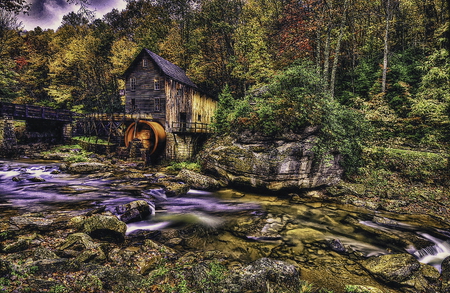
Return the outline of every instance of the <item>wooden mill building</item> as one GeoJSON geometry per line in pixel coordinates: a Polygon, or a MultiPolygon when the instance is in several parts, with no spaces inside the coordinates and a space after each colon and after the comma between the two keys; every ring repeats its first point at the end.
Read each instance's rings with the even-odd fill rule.
{"type": "Polygon", "coordinates": [[[137,56],[125,72],[123,76],[126,82],[125,99],[125,112],[137,117],[137,121],[128,126],[125,135],[125,142],[127,146],[133,141],[140,140],[145,148],[149,149],[151,154],[164,155],[167,159],[180,160],[187,160],[192,157],[206,133],[211,132],[210,124],[217,105],[217,100],[203,92],[189,79],[184,70],[147,49],[143,49],[137,56]]]}

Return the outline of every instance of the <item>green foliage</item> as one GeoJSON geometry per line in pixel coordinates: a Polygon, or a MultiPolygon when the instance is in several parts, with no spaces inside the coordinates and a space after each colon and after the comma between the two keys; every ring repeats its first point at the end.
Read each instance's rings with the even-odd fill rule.
{"type": "Polygon", "coordinates": [[[193,171],[200,172],[201,170],[201,165],[197,162],[172,162],[167,168],[168,170],[173,171],[179,171],[183,169],[187,169],[193,171]]]}
{"type": "Polygon", "coordinates": [[[48,292],[53,293],[67,293],[71,291],[66,287],[63,285],[57,284],[59,285],[55,285],[50,288],[48,292]]]}
{"type": "Polygon", "coordinates": [[[361,286],[350,285],[346,285],[345,288],[346,292],[349,293],[370,293],[370,290],[368,289],[362,289],[361,286]]]}
{"type": "Polygon", "coordinates": [[[301,281],[300,286],[299,293],[312,293],[313,291],[313,285],[309,283],[306,281],[301,281]]]}
{"type": "Polygon", "coordinates": [[[17,73],[13,71],[15,65],[12,60],[5,57],[3,58],[0,57],[0,102],[11,102],[18,97],[18,93],[16,91],[15,85],[18,83],[17,78],[17,73]]]}
{"type": "Polygon", "coordinates": [[[98,137],[94,136],[90,136],[88,137],[84,136],[80,136],[78,137],[73,137],[72,140],[77,141],[81,141],[89,143],[105,145],[109,145],[110,143],[108,141],[98,137]]]}
{"type": "Polygon", "coordinates": [[[206,277],[202,280],[201,281],[202,292],[216,292],[217,290],[217,286],[226,276],[227,270],[225,266],[221,265],[218,261],[214,260],[215,261],[210,262],[208,266],[209,266],[209,270],[206,273],[206,277]]]}
{"type": "Polygon", "coordinates": [[[212,125],[218,132],[226,132],[229,128],[229,124],[232,119],[231,116],[233,112],[235,101],[231,93],[230,89],[227,84],[219,95],[217,108],[214,117],[214,121],[212,125]]]}
{"type": "Polygon", "coordinates": [[[313,66],[308,63],[297,63],[287,69],[277,76],[268,86],[261,89],[259,93],[238,100],[233,98],[227,86],[219,98],[219,107],[216,113],[216,128],[221,132],[228,132],[248,130],[261,133],[268,136],[276,136],[289,131],[301,133],[306,126],[318,126],[320,130],[318,145],[316,151],[319,156],[329,152],[338,152],[343,155],[345,167],[348,172],[353,172],[359,166],[362,147],[365,139],[370,132],[370,127],[362,115],[340,104],[329,97],[325,88],[325,84],[313,66]]]}
{"type": "Polygon", "coordinates": [[[448,139],[448,126],[450,122],[450,70],[449,51],[445,49],[436,50],[431,56],[430,55],[420,68],[425,73],[422,77],[416,98],[412,102],[411,113],[410,111],[409,116],[419,123],[417,127],[422,139],[430,135],[445,136],[439,140],[444,140],[446,135],[448,139]]]}
{"type": "Polygon", "coordinates": [[[88,152],[83,149],[80,145],[64,145],[62,146],[57,146],[49,151],[43,153],[44,156],[48,156],[50,158],[56,157],[60,159],[62,158],[65,162],[75,163],[78,162],[85,162],[89,161],[89,156],[92,155],[92,152],[88,152]]]}
{"type": "Polygon", "coordinates": [[[368,159],[367,166],[377,166],[377,168],[388,170],[391,172],[396,172],[401,176],[410,182],[441,183],[445,180],[447,169],[447,157],[445,154],[426,152],[399,149],[376,147],[365,149],[366,154],[365,154],[368,159]]]}

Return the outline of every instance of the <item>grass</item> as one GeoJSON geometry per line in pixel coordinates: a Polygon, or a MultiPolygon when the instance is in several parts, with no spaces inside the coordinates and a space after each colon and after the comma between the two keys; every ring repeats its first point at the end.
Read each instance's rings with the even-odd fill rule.
{"type": "Polygon", "coordinates": [[[88,152],[83,149],[80,145],[76,144],[74,145],[66,145],[58,146],[54,148],[49,151],[43,153],[43,155],[51,157],[57,157],[62,158],[63,161],[71,163],[84,162],[90,161],[89,156],[93,154],[92,152],[88,152]]]}
{"type": "Polygon", "coordinates": [[[96,136],[88,136],[90,137],[84,136],[76,136],[78,137],[73,137],[72,140],[76,141],[80,141],[93,144],[108,145],[112,144],[106,140],[103,139],[96,136]]]}
{"type": "Polygon", "coordinates": [[[448,177],[447,162],[448,159],[446,153],[437,153],[422,151],[399,149],[383,147],[373,147],[364,149],[365,166],[359,169],[358,174],[353,175],[348,179],[352,182],[364,185],[366,190],[366,196],[390,199],[396,199],[411,200],[418,202],[425,200],[434,200],[442,198],[446,182],[448,177]]]}
{"type": "Polygon", "coordinates": [[[173,162],[169,164],[170,165],[166,168],[170,171],[179,171],[183,169],[186,169],[197,172],[200,172],[201,170],[202,169],[200,164],[196,162],[173,162]]]}

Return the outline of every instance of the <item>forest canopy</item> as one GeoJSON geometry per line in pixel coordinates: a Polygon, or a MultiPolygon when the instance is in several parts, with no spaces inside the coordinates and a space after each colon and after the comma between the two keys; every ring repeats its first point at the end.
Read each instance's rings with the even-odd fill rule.
{"type": "MultiPolygon", "coordinates": [[[[147,48],[185,69],[192,80],[204,90],[216,96],[226,97],[236,105],[240,105],[232,115],[241,122],[255,118],[248,115],[258,115],[262,129],[269,133],[284,128],[293,128],[302,123],[311,124],[322,122],[325,105],[362,114],[374,126],[380,143],[394,137],[431,147],[439,145],[448,138],[450,90],[449,31],[449,9],[447,0],[327,0],[127,0],[127,8],[121,11],[113,10],[100,19],[95,19],[88,6],[65,16],[57,31],[38,28],[24,32],[16,17],[17,13],[27,11],[27,2],[20,0],[8,0],[0,9],[0,101],[34,104],[68,109],[81,112],[123,112],[123,102],[119,91],[125,87],[121,75],[141,48],[147,48]],[[282,78],[294,80],[299,72],[315,81],[289,88],[284,87],[282,78]],[[251,114],[249,108],[249,102],[257,102],[258,108],[251,114]],[[249,101],[252,92],[259,92],[254,101],[249,101]],[[308,63],[308,72],[300,65],[308,63]]],[[[231,118],[218,113],[216,122],[231,118]]]]}

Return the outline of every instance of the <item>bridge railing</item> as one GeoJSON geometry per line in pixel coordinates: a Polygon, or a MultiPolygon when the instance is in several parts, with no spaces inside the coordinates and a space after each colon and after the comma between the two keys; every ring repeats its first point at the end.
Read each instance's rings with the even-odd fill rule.
{"type": "Polygon", "coordinates": [[[171,129],[172,127],[172,132],[177,133],[213,133],[214,131],[210,124],[197,122],[172,122],[171,129]]]}
{"type": "Polygon", "coordinates": [[[40,119],[62,121],[72,121],[73,117],[73,113],[68,110],[59,110],[47,107],[43,107],[37,106],[16,104],[0,102],[0,116],[10,116],[14,118],[33,119],[40,119]]]}

